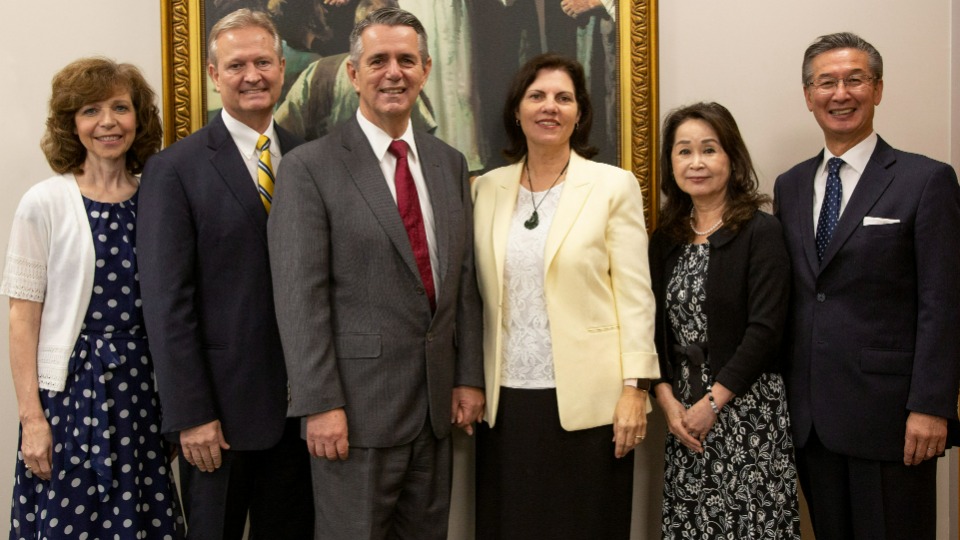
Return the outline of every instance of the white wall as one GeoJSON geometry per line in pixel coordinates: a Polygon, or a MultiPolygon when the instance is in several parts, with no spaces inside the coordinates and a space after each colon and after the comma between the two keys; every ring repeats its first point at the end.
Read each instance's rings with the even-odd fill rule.
{"type": "Polygon", "coordinates": [[[876,114],[875,128],[892,146],[921,153],[943,161],[950,161],[951,45],[951,0],[874,0],[867,2],[852,0],[809,0],[805,2],[782,2],[766,0],[661,0],[660,5],[660,104],[662,114],[677,106],[701,100],[717,101],[729,108],[737,120],[761,178],[762,187],[769,192],[777,175],[801,160],[811,157],[823,146],[822,134],[803,101],[800,71],[803,51],[818,35],[842,31],[853,31],[872,43],[884,58],[884,96],[876,114]]]}
{"type": "MultiPolygon", "coordinates": [[[[662,111],[697,100],[715,100],[729,107],[737,119],[756,162],[764,190],[769,191],[777,174],[819,150],[822,135],[803,103],[799,72],[803,49],[818,35],[843,30],[858,32],[878,47],[885,60],[885,93],[875,121],[879,133],[896,147],[920,152],[960,166],[960,105],[960,14],[949,0],[871,0],[809,0],[805,3],[762,0],[661,0],[660,5],[660,91],[662,111]]],[[[160,0],[35,0],[18,5],[17,14],[0,19],[0,71],[5,75],[0,94],[7,120],[0,132],[0,155],[6,171],[0,178],[0,249],[5,250],[11,216],[22,193],[33,183],[51,174],[38,147],[43,128],[51,76],[62,66],[79,56],[99,54],[139,65],[154,88],[161,89],[160,42],[160,0]]],[[[0,366],[0,530],[6,528],[14,458],[17,438],[16,404],[7,368],[0,366]]],[[[650,436],[641,459],[650,468],[639,471],[637,491],[659,493],[657,462],[661,457],[662,437],[650,436]]],[[[467,505],[458,504],[451,538],[470,538],[471,513],[467,505]]],[[[646,537],[639,529],[656,530],[657,506],[638,506],[635,514],[645,516],[634,537],[646,537]]],[[[956,503],[943,500],[940,507],[954,517],[941,519],[941,538],[945,538],[951,520],[956,528],[956,503]]],[[[7,311],[0,308],[0,358],[7,359],[7,311]]],[[[455,493],[469,494],[469,471],[459,468],[455,493]]],[[[458,440],[457,457],[468,456],[469,441],[458,440]]],[[[663,421],[651,418],[661,430],[663,421]]]]}

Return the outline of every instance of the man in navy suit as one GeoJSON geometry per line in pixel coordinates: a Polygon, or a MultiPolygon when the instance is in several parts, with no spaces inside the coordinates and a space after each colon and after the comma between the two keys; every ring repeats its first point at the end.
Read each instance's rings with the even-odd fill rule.
{"type": "Polygon", "coordinates": [[[774,200],[793,265],[792,304],[784,344],[789,403],[800,478],[818,540],[862,538],[934,538],[936,525],[936,457],[944,454],[949,424],[956,424],[960,358],[960,187],[952,167],[922,156],[893,149],[873,131],[873,116],[883,94],[882,58],[874,47],[854,34],[842,33],[822,36],[806,50],[803,63],[803,85],[807,105],[824,133],[826,149],[777,178],[774,200]]]}
{"type": "Polygon", "coordinates": [[[144,171],[138,227],[138,253],[144,311],[162,406],[164,432],[179,445],[180,477],[189,538],[241,539],[249,512],[251,538],[312,539],[313,515],[308,453],[300,440],[297,420],[287,420],[287,377],[272,293],[267,240],[267,222],[272,196],[272,174],[285,153],[303,142],[275,125],[271,115],[282,87],[284,66],[280,38],[266,15],[242,9],[225,16],[211,29],[207,69],[223,100],[223,110],[207,126],[150,159],[144,171]]]}

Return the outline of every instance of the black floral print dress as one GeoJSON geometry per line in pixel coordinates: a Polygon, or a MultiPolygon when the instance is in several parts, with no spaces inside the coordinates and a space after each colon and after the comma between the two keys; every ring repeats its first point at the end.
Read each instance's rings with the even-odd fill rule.
{"type": "MultiPolygon", "coordinates": [[[[662,530],[663,538],[696,539],[800,538],[796,472],[783,380],[779,374],[766,373],[761,375],[746,394],[738,396],[723,408],[703,444],[705,452],[701,454],[690,451],[672,435],[668,435],[666,445],[662,530]]],[[[675,342],[683,346],[707,341],[706,299],[710,244],[687,244],[667,285],[666,296],[667,315],[675,342]]],[[[695,402],[690,377],[698,377],[704,389],[714,381],[707,362],[701,369],[684,358],[675,366],[677,399],[689,408],[695,402]]]]}

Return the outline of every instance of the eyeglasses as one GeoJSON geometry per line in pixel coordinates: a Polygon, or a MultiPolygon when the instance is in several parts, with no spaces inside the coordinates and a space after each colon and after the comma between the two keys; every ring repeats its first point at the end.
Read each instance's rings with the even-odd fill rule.
{"type": "Polygon", "coordinates": [[[807,86],[811,87],[820,94],[833,94],[842,82],[847,91],[855,92],[865,88],[865,86],[871,84],[875,79],[875,77],[864,75],[852,75],[847,77],[838,79],[836,78],[822,78],[815,81],[808,82],[807,86]]]}

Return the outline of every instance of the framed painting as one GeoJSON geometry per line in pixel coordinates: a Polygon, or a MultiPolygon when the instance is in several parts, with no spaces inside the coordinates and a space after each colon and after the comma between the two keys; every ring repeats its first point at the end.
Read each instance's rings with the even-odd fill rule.
{"type": "Polygon", "coordinates": [[[415,126],[432,132],[465,154],[472,171],[481,172],[505,163],[499,151],[504,145],[502,104],[513,73],[528,58],[543,50],[557,51],[577,59],[585,66],[594,113],[591,142],[601,150],[596,159],[632,170],[640,181],[644,196],[648,226],[652,228],[658,202],[656,165],[658,130],[656,0],[596,0],[562,5],[559,0],[339,0],[326,3],[322,0],[161,0],[165,142],[168,146],[203,126],[220,108],[219,98],[206,73],[206,37],[216,19],[241,6],[268,12],[283,39],[286,64],[284,91],[274,117],[281,126],[313,140],[356,112],[356,96],[344,73],[349,33],[355,20],[371,9],[394,4],[417,15],[425,26],[434,67],[413,116],[415,126]]]}

